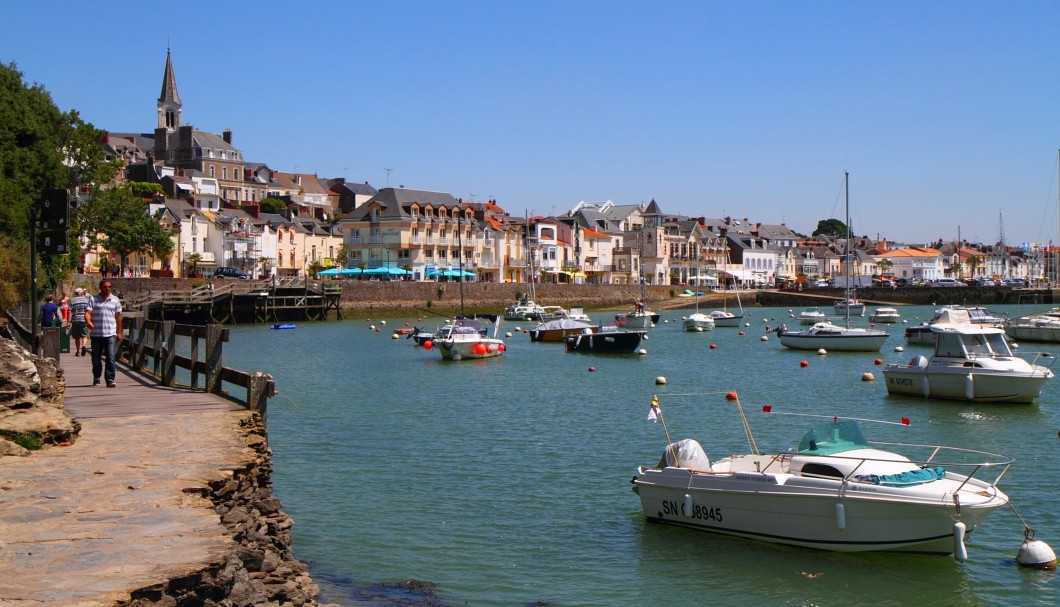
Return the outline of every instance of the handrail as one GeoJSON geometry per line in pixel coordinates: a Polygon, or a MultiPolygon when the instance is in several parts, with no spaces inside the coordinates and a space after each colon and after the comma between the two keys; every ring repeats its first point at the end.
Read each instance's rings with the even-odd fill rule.
{"type": "Polygon", "coordinates": [[[216,394],[234,401],[265,416],[268,398],[276,394],[275,385],[271,375],[260,372],[249,373],[222,366],[222,344],[229,339],[229,331],[223,325],[215,324],[200,326],[178,324],[173,321],[152,321],[139,316],[126,319],[123,328],[124,335],[117,345],[115,356],[140,374],[157,379],[163,386],[179,386],[216,394]],[[245,400],[232,396],[222,387],[226,383],[247,389],[245,400]],[[178,369],[190,373],[190,384],[179,384],[176,380],[178,369]],[[178,352],[177,337],[189,338],[185,347],[178,352]],[[199,388],[200,376],[205,380],[203,387],[199,388]]]}

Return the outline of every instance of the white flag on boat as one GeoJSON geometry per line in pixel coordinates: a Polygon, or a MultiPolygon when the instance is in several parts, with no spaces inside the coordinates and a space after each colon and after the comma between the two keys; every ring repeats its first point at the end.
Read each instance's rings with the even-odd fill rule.
{"type": "Polygon", "coordinates": [[[659,406],[658,401],[657,395],[653,395],[652,403],[651,403],[647,419],[650,421],[657,422],[660,414],[661,414],[661,410],[659,406]]]}

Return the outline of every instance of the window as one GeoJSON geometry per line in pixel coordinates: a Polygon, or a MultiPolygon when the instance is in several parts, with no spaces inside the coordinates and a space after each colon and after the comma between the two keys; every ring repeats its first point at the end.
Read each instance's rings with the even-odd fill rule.
{"type": "Polygon", "coordinates": [[[222,167],[222,179],[227,181],[228,177],[228,167],[222,167]]]}
{"type": "Polygon", "coordinates": [[[215,177],[215,166],[211,164],[209,167],[209,174],[211,178],[215,177]]]}

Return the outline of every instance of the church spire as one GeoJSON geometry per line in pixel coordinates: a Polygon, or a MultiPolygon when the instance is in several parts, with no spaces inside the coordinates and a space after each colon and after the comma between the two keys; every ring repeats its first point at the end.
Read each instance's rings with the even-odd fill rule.
{"type": "Polygon", "coordinates": [[[170,51],[167,47],[167,56],[161,92],[157,103],[158,111],[158,128],[163,128],[170,132],[175,131],[181,124],[182,104],[179,97],[170,51]]]}

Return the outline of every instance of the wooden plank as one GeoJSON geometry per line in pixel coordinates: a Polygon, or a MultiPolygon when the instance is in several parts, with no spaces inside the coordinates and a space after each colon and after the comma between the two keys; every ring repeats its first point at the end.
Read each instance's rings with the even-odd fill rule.
{"type": "Polygon", "coordinates": [[[139,375],[122,363],[117,363],[116,388],[107,388],[103,382],[92,387],[91,357],[76,357],[72,355],[62,355],[60,362],[66,382],[65,408],[74,418],[122,417],[144,415],[176,415],[184,413],[208,411],[236,411],[244,409],[241,405],[219,395],[178,387],[160,386],[155,379],[139,375]]]}

